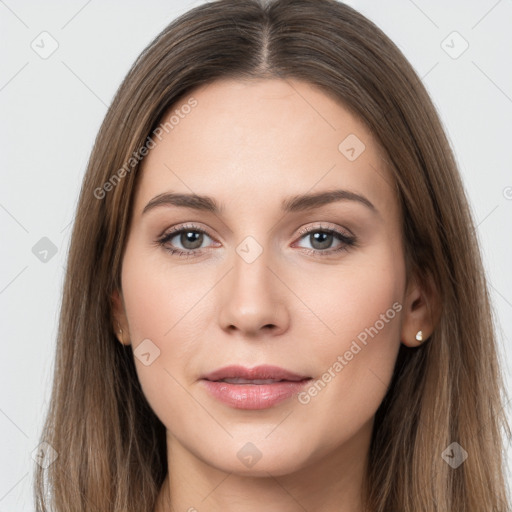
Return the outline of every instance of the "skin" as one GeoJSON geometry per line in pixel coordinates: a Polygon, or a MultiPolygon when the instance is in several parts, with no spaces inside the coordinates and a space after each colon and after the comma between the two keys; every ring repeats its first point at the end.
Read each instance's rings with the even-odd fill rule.
{"type": "MultiPolygon", "coordinates": [[[[192,91],[198,105],[158,142],[144,160],[122,266],[122,290],[113,294],[116,331],[121,327],[120,342],[136,347],[147,338],[161,353],[148,367],[135,357],[136,368],[145,396],[167,430],[168,475],[160,493],[156,511],[184,511],[357,512],[361,511],[361,489],[375,413],[389,385],[400,343],[416,346],[415,333],[421,329],[425,340],[433,330],[426,305],[429,299],[415,279],[406,277],[399,205],[391,174],[384,164],[383,152],[364,124],[341,104],[306,82],[280,79],[242,81],[222,79],[192,91]],[[214,399],[201,385],[200,376],[228,364],[255,365],[271,364],[318,379],[349,350],[353,341],[398,302],[401,309],[356,354],[307,405],[294,397],[265,410],[238,410],[214,399]],[[365,196],[377,211],[353,200],[338,201],[311,210],[283,214],[280,201],[292,195],[319,192],[341,188],[365,196]],[[162,233],[187,222],[206,231],[197,257],[174,256],[156,242],[162,233]],[[169,191],[212,196],[225,209],[215,213],[168,205],[142,212],[147,203],[156,196],[169,191]],[[321,244],[310,234],[300,234],[300,228],[330,228],[356,237],[357,245],[332,253],[343,244],[335,237],[321,244]],[[365,144],[365,150],[352,162],[337,147],[351,133],[365,144]],[[264,251],[250,264],[235,250],[250,235],[264,251]],[[252,467],[245,467],[236,454],[250,441],[262,456],[252,467]],[[330,255],[307,254],[312,248],[330,255]]],[[[198,246],[178,235],[166,244],[187,252],[198,246]]]]}

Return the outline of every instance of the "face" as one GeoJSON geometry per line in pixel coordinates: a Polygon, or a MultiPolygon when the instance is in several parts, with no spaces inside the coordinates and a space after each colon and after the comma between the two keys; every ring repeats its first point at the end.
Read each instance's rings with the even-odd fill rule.
{"type": "Polygon", "coordinates": [[[159,131],[141,169],[122,269],[122,287],[117,316],[134,350],[137,373],[151,407],[168,430],[168,447],[229,473],[285,475],[335,453],[345,457],[369,440],[373,418],[390,382],[401,338],[407,294],[398,199],[380,147],[365,126],[341,104],[305,82],[276,80],[247,81],[221,80],[197,89],[169,111],[167,129],[159,131]],[[235,375],[222,369],[233,364],[247,371],[235,375]],[[248,371],[263,364],[279,368],[254,372],[248,371]],[[194,202],[176,195],[209,196],[194,202]],[[228,380],[237,377],[250,381],[228,380]]]}

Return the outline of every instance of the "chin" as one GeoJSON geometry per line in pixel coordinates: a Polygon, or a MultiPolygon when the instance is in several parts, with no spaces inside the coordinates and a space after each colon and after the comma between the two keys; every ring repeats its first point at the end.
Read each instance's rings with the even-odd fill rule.
{"type": "Polygon", "coordinates": [[[290,442],[285,446],[281,442],[273,444],[266,439],[266,443],[262,441],[237,442],[222,446],[219,450],[208,450],[206,454],[196,453],[207,464],[221,471],[242,476],[258,477],[281,476],[293,473],[308,465],[309,456],[306,449],[299,443],[290,442]]]}

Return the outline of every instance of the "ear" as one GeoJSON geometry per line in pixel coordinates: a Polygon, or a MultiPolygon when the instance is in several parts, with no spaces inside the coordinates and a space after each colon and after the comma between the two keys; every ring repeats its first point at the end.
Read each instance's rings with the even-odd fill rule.
{"type": "Polygon", "coordinates": [[[408,281],[405,297],[403,311],[401,333],[401,340],[404,345],[411,347],[419,346],[431,336],[439,320],[440,314],[440,302],[438,293],[432,279],[426,276],[421,280],[414,274],[408,281]],[[417,339],[418,332],[421,331],[421,340],[417,339]]]}
{"type": "Polygon", "coordinates": [[[111,296],[113,320],[113,329],[119,341],[124,345],[131,345],[127,319],[122,294],[116,289],[111,296]]]}

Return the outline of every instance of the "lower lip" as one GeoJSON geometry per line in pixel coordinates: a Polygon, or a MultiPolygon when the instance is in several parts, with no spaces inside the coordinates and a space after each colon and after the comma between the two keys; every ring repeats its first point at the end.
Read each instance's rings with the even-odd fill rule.
{"type": "Polygon", "coordinates": [[[202,381],[208,390],[214,397],[232,407],[239,409],[249,409],[256,410],[269,408],[287,399],[300,392],[301,390],[311,379],[307,379],[300,381],[282,381],[271,384],[233,384],[225,382],[211,381],[203,379],[202,381]]]}

